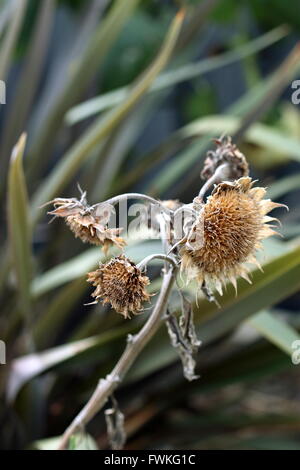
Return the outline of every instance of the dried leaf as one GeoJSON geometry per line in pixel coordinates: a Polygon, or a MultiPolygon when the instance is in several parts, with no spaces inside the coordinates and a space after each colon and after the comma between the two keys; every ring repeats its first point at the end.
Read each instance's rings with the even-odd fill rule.
{"type": "Polygon", "coordinates": [[[105,417],[106,421],[109,440],[112,450],[121,450],[126,442],[126,435],[124,427],[124,417],[123,413],[119,410],[118,404],[115,398],[111,396],[112,407],[106,410],[105,411],[105,417]]]}
{"type": "Polygon", "coordinates": [[[168,312],[166,319],[166,323],[172,346],[176,349],[181,359],[183,367],[183,372],[186,379],[190,381],[197,379],[199,376],[195,374],[196,362],[194,358],[197,352],[201,342],[196,335],[193,317],[193,313],[192,304],[183,295],[180,290],[179,292],[181,297],[182,312],[178,322],[177,317],[172,313],[168,312]]]}

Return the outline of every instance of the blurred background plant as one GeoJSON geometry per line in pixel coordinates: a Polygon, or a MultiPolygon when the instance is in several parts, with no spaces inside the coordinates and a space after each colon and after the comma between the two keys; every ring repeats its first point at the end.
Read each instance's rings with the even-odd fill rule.
{"type": "MultiPolygon", "coordinates": [[[[228,0],[89,0],[0,0],[0,79],[6,82],[6,104],[1,106],[0,126],[1,258],[0,286],[1,290],[0,339],[7,343],[7,366],[0,365],[0,448],[55,448],[59,436],[89,397],[99,378],[109,372],[125,346],[126,334],[136,332],[144,321],[143,315],[128,322],[103,305],[84,307],[91,293],[84,275],[99,262],[99,248],[84,248],[61,223],[49,225],[40,205],[55,196],[77,196],[77,181],[87,191],[91,204],[125,191],[140,191],[162,199],[176,198],[189,203],[199,191],[201,167],[212,138],[225,132],[231,134],[249,160],[252,176],[268,187],[271,199],[290,205],[290,213],[279,212],[284,238],[265,241],[264,273],[253,271],[253,285],[239,281],[237,298],[229,286],[219,309],[202,298],[196,307],[197,334],[203,343],[198,355],[199,380],[187,384],[166,332],[162,328],[140,356],[116,397],[125,415],[129,449],[166,448],[210,449],[225,448],[300,449],[299,372],[291,360],[293,341],[299,338],[300,237],[300,107],[291,102],[291,82],[300,76],[300,24],[297,2],[243,0],[239,2],[228,0]],[[187,8],[182,28],[172,22],[180,5],[187,8]]],[[[99,414],[72,444],[72,448],[108,448],[104,416],[99,414]]],[[[135,262],[160,249],[158,240],[128,241],[126,252],[135,262]]],[[[160,266],[151,269],[153,292],[160,284],[160,266]]],[[[174,308],[179,308],[174,295],[174,308]]],[[[193,285],[188,292],[195,295],[193,285]]]]}

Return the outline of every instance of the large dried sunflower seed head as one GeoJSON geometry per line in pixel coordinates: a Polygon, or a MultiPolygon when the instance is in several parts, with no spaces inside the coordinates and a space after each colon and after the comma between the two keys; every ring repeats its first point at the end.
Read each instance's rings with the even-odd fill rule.
{"type": "Polygon", "coordinates": [[[245,263],[251,263],[259,266],[255,256],[256,250],[261,248],[261,240],[275,234],[274,226],[267,223],[278,220],[266,215],[272,209],[283,206],[268,199],[263,199],[266,191],[263,187],[252,187],[254,183],[250,177],[243,177],[234,182],[224,182],[216,186],[212,194],[202,208],[190,234],[188,238],[190,242],[185,244],[181,250],[183,271],[187,272],[188,278],[196,278],[201,285],[205,284],[218,290],[222,295],[222,286],[228,281],[236,287],[236,279],[240,276],[250,281],[247,273],[248,269],[245,263]],[[203,243],[191,243],[197,238],[203,243]]]}
{"type": "Polygon", "coordinates": [[[150,282],[148,277],[142,274],[139,268],[130,260],[123,255],[114,258],[105,264],[101,264],[97,270],[92,272],[88,273],[88,281],[96,288],[92,295],[98,303],[99,299],[104,303],[110,303],[115,310],[126,318],[130,318],[130,314],[138,314],[142,311],[144,302],[149,301],[150,297],[145,288],[150,282]]]}

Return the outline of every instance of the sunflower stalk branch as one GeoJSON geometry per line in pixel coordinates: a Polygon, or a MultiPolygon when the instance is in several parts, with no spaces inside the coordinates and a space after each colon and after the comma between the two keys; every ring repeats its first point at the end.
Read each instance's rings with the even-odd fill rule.
{"type": "Polygon", "coordinates": [[[229,163],[224,163],[216,169],[215,173],[204,183],[199,193],[198,197],[202,200],[204,197],[206,193],[213,185],[229,179],[230,177],[231,172],[230,165],[229,163]]]}
{"type": "Polygon", "coordinates": [[[169,298],[175,278],[175,271],[172,265],[168,270],[163,272],[163,280],[161,290],[155,306],[148,320],[139,332],[128,341],[124,352],[111,373],[106,378],[99,381],[98,385],[90,399],[66,430],[59,445],[59,450],[63,450],[67,448],[70,437],[75,433],[80,430],[98,413],[112,394],[118,387],[123,380],[126,374],[140,353],[154,335],[161,325],[163,316],[167,307],[169,298]]]}
{"type": "Polygon", "coordinates": [[[171,257],[163,254],[154,254],[150,255],[145,258],[139,263],[135,266],[141,270],[148,265],[151,261],[155,259],[162,260],[170,264],[176,269],[178,266],[174,258],[171,257]]]}
{"type": "MultiPolygon", "coordinates": [[[[173,213],[172,212],[172,211],[166,207],[158,200],[147,195],[138,193],[123,193],[125,194],[118,195],[106,200],[105,202],[106,204],[115,205],[124,201],[131,200],[129,199],[142,200],[160,206],[160,209],[167,214],[173,213]]],[[[100,204],[96,204],[92,207],[95,207],[100,204]]],[[[104,203],[99,203],[102,204],[104,203]]]]}

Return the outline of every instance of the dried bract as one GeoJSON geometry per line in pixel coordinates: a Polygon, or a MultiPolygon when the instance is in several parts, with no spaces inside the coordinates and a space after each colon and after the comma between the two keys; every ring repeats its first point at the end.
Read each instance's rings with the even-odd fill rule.
{"type": "Polygon", "coordinates": [[[122,230],[119,228],[107,228],[107,226],[113,207],[107,204],[91,206],[87,204],[84,197],[80,200],[73,198],[57,198],[49,202],[54,205],[55,210],[48,212],[48,214],[65,218],[66,223],[75,235],[85,243],[89,243],[95,245],[102,246],[103,251],[106,253],[111,246],[114,245],[121,249],[126,245],[124,239],[119,236],[122,230]]]}

